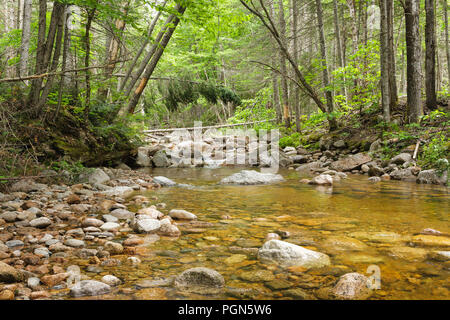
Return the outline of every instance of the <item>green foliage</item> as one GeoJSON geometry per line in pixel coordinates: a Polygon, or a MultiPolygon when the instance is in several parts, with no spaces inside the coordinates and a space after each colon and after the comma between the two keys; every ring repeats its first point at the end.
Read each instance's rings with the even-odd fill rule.
{"type": "MultiPolygon", "coordinates": [[[[242,104],[236,109],[234,116],[228,119],[227,122],[231,124],[243,123],[267,120],[271,120],[275,119],[276,115],[276,111],[272,108],[268,107],[270,105],[269,102],[271,98],[271,93],[270,89],[266,88],[257,93],[254,99],[250,99],[242,100],[242,104]]],[[[276,124],[272,122],[264,122],[262,123],[254,124],[253,127],[257,132],[262,129],[269,130],[277,128],[276,124]]]]}
{"type": "Polygon", "coordinates": [[[296,132],[289,136],[285,136],[281,138],[280,137],[279,144],[280,148],[284,148],[289,146],[292,147],[298,147],[300,144],[300,134],[297,132],[296,132]]]}
{"type": "Polygon", "coordinates": [[[345,97],[341,95],[335,96],[335,103],[340,106],[344,110],[350,110],[356,108],[361,110],[367,107],[375,109],[379,107],[379,101],[381,94],[378,88],[380,79],[379,59],[379,42],[376,40],[371,40],[365,45],[360,45],[356,53],[350,56],[348,62],[347,66],[333,70],[334,79],[333,86],[335,90],[343,92],[345,86],[352,98],[350,101],[345,101],[345,97]]]}
{"type": "Polygon", "coordinates": [[[423,151],[419,155],[419,163],[425,168],[430,168],[437,167],[441,171],[450,169],[449,165],[448,160],[450,152],[450,142],[443,133],[441,133],[431,139],[431,141],[423,146],[423,151]],[[448,161],[444,161],[445,158],[448,161]]]}

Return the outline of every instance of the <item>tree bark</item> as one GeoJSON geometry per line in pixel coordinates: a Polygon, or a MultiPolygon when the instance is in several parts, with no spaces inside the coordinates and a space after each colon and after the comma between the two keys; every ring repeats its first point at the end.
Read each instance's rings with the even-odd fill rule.
{"type": "Polygon", "coordinates": [[[329,75],[328,71],[326,49],[324,32],[323,19],[323,12],[321,2],[321,0],[316,0],[316,9],[318,26],[320,49],[321,53],[322,65],[322,69],[323,85],[325,88],[325,94],[327,105],[327,110],[329,117],[330,131],[337,130],[337,125],[336,120],[331,114],[333,111],[333,101],[331,89],[329,87],[329,75]]]}
{"type": "Polygon", "coordinates": [[[85,27],[84,44],[85,48],[85,52],[84,65],[86,69],[85,75],[86,89],[86,96],[84,113],[85,119],[87,119],[90,111],[90,99],[91,95],[90,76],[89,63],[90,65],[90,31],[92,23],[96,10],[96,7],[91,9],[87,9],[87,19],[85,27]]]}
{"type": "Polygon", "coordinates": [[[380,80],[381,94],[381,101],[383,113],[383,118],[385,122],[390,123],[390,98],[389,75],[389,43],[388,36],[389,38],[388,23],[388,17],[387,8],[389,0],[379,0],[380,12],[380,58],[381,76],[380,80]]]}
{"type": "MultiPolygon", "coordinates": [[[[280,58],[281,85],[282,96],[281,100],[283,105],[283,119],[285,123],[286,128],[290,127],[290,122],[289,99],[289,93],[288,88],[287,77],[286,58],[284,52],[281,51],[279,56],[280,58]]],[[[284,10],[283,0],[279,0],[278,4],[279,14],[279,21],[280,39],[283,43],[283,44],[287,49],[286,30],[286,23],[285,19],[284,10]]]]}
{"type": "Polygon", "coordinates": [[[407,54],[407,96],[408,118],[410,123],[416,123],[419,121],[419,117],[423,114],[423,110],[421,100],[421,47],[419,23],[420,5],[420,0],[406,0],[405,3],[406,40],[407,54]]]}
{"type": "Polygon", "coordinates": [[[22,20],[23,22],[22,31],[22,35],[20,51],[19,73],[19,77],[28,75],[28,64],[29,56],[30,42],[31,22],[32,0],[24,0],[23,5],[23,16],[22,20]]]}
{"type": "Polygon", "coordinates": [[[388,45],[387,49],[388,61],[388,67],[389,89],[390,108],[394,109],[397,103],[398,97],[398,93],[396,77],[396,63],[395,58],[394,37],[394,4],[393,0],[387,0],[386,3],[387,27],[387,35],[388,45]]]}
{"type": "MultiPolygon", "coordinates": [[[[42,74],[44,70],[45,41],[46,31],[46,22],[47,4],[47,0],[39,0],[39,10],[38,33],[36,55],[35,74],[42,74]]],[[[32,83],[28,99],[28,105],[34,105],[38,100],[42,83],[42,79],[34,79],[32,83]]]]}
{"type": "Polygon", "coordinates": [[[449,40],[448,21],[447,1],[448,0],[443,0],[443,8],[444,16],[445,36],[445,45],[447,61],[447,68],[448,92],[450,92],[450,55],[449,40]]]}
{"type": "MultiPolygon", "coordinates": [[[[280,122],[282,119],[282,114],[280,97],[279,86],[279,80],[278,73],[274,70],[272,70],[272,76],[273,98],[273,102],[276,113],[277,118],[277,122],[280,122]]],[[[277,65],[278,64],[280,52],[279,52],[276,41],[273,41],[274,49],[274,53],[272,56],[272,65],[275,69],[277,65]]],[[[270,10],[270,15],[274,18],[275,12],[273,1],[272,1],[269,8],[270,10]]]]}
{"type": "Polygon", "coordinates": [[[435,30],[435,15],[434,0],[425,0],[426,23],[425,28],[425,43],[426,47],[425,56],[425,77],[426,105],[428,109],[433,110],[436,108],[436,55],[435,30]]]}
{"type": "MultiPolygon", "coordinates": [[[[293,57],[297,63],[299,59],[298,28],[299,19],[298,0],[292,0],[292,36],[293,40],[292,47],[293,57]]],[[[299,132],[301,131],[300,120],[300,105],[299,101],[300,93],[298,86],[295,86],[293,94],[293,110],[295,111],[295,115],[296,131],[299,132]]],[[[292,70],[294,74],[294,76],[296,71],[292,70]]]]}

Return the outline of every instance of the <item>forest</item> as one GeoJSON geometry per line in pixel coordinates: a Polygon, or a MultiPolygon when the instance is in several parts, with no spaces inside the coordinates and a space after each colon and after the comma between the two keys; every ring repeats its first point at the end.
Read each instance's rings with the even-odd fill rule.
{"type": "Polygon", "coordinates": [[[281,299],[450,299],[448,283],[450,235],[448,220],[450,153],[450,59],[448,0],[0,0],[0,300],[74,298],[89,296],[108,299],[281,299]],[[275,163],[278,172],[263,173],[275,163]],[[198,123],[204,127],[197,136],[198,123]]]}

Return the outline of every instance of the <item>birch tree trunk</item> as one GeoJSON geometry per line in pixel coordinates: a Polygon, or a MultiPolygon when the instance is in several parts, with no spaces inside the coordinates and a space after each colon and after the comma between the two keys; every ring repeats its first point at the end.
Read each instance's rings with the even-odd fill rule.
{"type": "Polygon", "coordinates": [[[448,92],[450,92],[450,57],[449,40],[448,21],[448,19],[447,0],[443,0],[444,23],[445,29],[445,45],[447,61],[447,78],[448,92]]]}
{"type": "Polygon", "coordinates": [[[396,106],[398,98],[397,88],[396,71],[395,51],[394,44],[394,4],[393,0],[387,0],[386,3],[387,30],[387,51],[388,59],[387,57],[388,65],[388,69],[389,89],[389,95],[390,107],[392,110],[396,106]]]}

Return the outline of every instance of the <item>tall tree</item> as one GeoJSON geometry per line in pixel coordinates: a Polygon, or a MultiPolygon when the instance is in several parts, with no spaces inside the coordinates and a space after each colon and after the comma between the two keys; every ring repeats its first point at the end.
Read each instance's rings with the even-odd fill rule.
{"type": "Polygon", "coordinates": [[[330,126],[330,131],[337,129],[337,124],[335,118],[330,115],[333,111],[333,101],[332,92],[329,86],[329,77],[327,61],[326,48],[324,31],[323,18],[323,11],[322,7],[321,0],[316,0],[316,8],[319,38],[320,47],[322,63],[322,71],[323,85],[325,89],[325,94],[327,105],[327,111],[329,115],[330,121],[329,120],[330,126]]]}
{"type": "Polygon", "coordinates": [[[388,72],[387,76],[389,80],[389,94],[390,108],[392,109],[396,106],[398,98],[398,93],[396,75],[396,63],[394,41],[394,4],[393,0],[386,0],[386,9],[387,23],[386,21],[387,29],[387,54],[388,68],[388,72]]]}
{"type": "Polygon", "coordinates": [[[447,61],[447,70],[448,92],[450,92],[450,55],[449,40],[448,21],[448,14],[447,7],[448,9],[447,0],[442,0],[442,5],[444,13],[444,23],[445,31],[444,29],[445,35],[445,45],[447,61]]]}
{"type": "Polygon", "coordinates": [[[18,75],[23,77],[28,75],[28,66],[29,54],[30,44],[31,22],[32,0],[23,0],[23,15],[22,22],[23,20],[22,32],[22,36],[20,50],[19,73],[18,75]]]}
{"type": "MultiPolygon", "coordinates": [[[[292,16],[292,54],[294,59],[298,64],[299,56],[299,48],[298,31],[299,15],[298,0],[291,0],[292,16]]],[[[299,101],[300,95],[300,91],[298,86],[295,86],[292,93],[293,99],[293,111],[295,111],[295,118],[296,128],[297,132],[300,132],[300,105],[299,101]]],[[[295,71],[293,70],[294,75],[295,77],[295,71]]]]}
{"type": "Polygon", "coordinates": [[[185,13],[186,7],[178,3],[175,8],[177,14],[166,32],[159,43],[158,42],[158,47],[151,60],[149,64],[146,68],[143,74],[140,82],[138,87],[134,92],[127,107],[127,111],[129,114],[133,114],[140,98],[148,82],[160,59],[174,32],[180,21],[180,17],[185,13]]]}
{"type": "Polygon", "coordinates": [[[425,78],[426,100],[426,106],[431,110],[436,109],[436,46],[435,39],[436,41],[435,28],[435,4],[433,0],[425,0],[426,23],[425,28],[425,43],[426,47],[425,56],[425,78]]]}
{"type": "Polygon", "coordinates": [[[416,123],[419,121],[419,117],[423,114],[423,109],[421,101],[421,73],[421,53],[420,22],[419,18],[420,12],[420,0],[405,0],[405,4],[404,8],[405,14],[406,39],[407,57],[407,96],[408,118],[409,122],[416,123]]]}
{"type": "MultiPolygon", "coordinates": [[[[281,84],[282,92],[283,114],[283,118],[286,128],[290,126],[289,98],[289,94],[287,77],[286,58],[285,54],[281,51],[279,56],[280,58],[280,62],[281,84]]],[[[279,21],[280,39],[285,47],[287,47],[286,32],[286,23],[284,11],[284,7],[283,0],[278,0],[279,17],[279,21]]]]}
{"type": "Polygon", "coordinates": [[[380,80],[382,109],[383,111],[383,117],[385,122],[390,122],[390,99],[389,76],[389,56],[388,49],[389,45],[388,36],[389,33],[387,24],[388,18],[387,8],[389,0],[379,0],[380,12],[380,59],[381,75],[380,80]]]}

